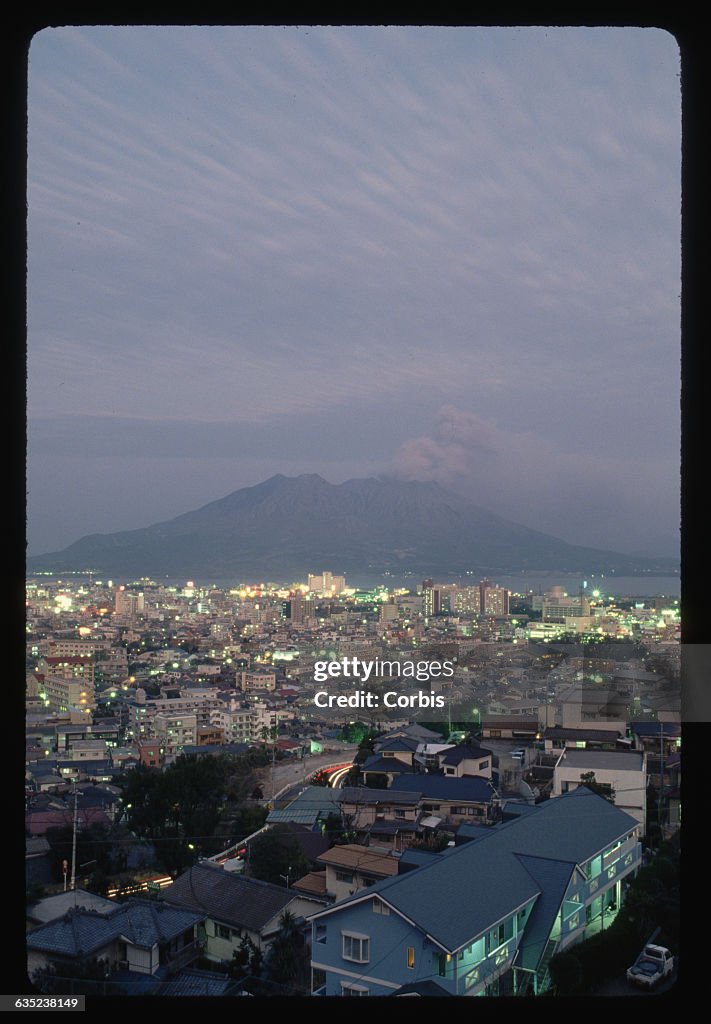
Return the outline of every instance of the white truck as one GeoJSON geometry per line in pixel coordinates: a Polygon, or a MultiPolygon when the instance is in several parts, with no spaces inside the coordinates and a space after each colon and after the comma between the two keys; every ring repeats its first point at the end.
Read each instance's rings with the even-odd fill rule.
{"type": "Polygon", "coordinates": [[[635,962],[627,971],[627,980],[633,983],[650,988],[657,984],[660,980],[672,972],[674,965],[674,958],[667,948],[655,945],[647,944],[637,958],[635,962]]]}

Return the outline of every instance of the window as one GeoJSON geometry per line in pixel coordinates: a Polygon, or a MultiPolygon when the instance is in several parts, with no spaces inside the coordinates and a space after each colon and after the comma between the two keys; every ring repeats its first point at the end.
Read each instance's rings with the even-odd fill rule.
{"type": "Polygon", "coordinates": [[[352,884],[354,880],[354,877],[352,873],[349,873],[340,871],[336,871],[336,880],[345,883],[352,884]]]}
{"type": "Polygon", "coordinates": [[[325,943],[327,938],[327,928],[326,924],[322,924],[316,923],[315,928],[315,941],[321,943],[325,943]]]}
{"type": "Polygon", "coordinates": [[[407,965],[408,969],[414,969],[415,963],[415,952],[414,947],[407,947],[407,965]]]}
{"type": "Polygon", "coordinates": [[[373,912],[384,915],[390,915],[390,908],[384,903],[379,899],[375,898],[373,902],[373,912]]]}
{"type": "Polygon", "coordinates": [[[343,959],[349,960],[360,963],[367,963],[369,960],[369,937],[362,935],[342,932],[342,939],[343,941],[342,954],[343,959]]]}
{"type": "Polygon", "coordinates": [[[350,983],[341,982],[341,992],[343,997],[360,997],[369,995],[369,990],[367,987],[350,983]]]}
{"type": "Polygon", "coordinates": [[[479,770],[481,770],[485,769],[489,767],[489,760],[487,760],[479,763],[479,770]]]}
{"type": "Polygon", "coordinates": [[[363,887],[368,887],[376,883],[376,878],[368,876],[362,875],[361,878],[363,887]]]}
{"type": "Polygon", "coordinates": [[[447,954],[441,953],[437,954],[438,966],[438,976],[442,977],[446,977],[447,963],[447,954]]]}
{"type": "Polygon", "coordinates": [[[232,939],[232,930],[226,926],[219,924],[215,924],[215,931],[216,937],[228,940],[232,939]]]}

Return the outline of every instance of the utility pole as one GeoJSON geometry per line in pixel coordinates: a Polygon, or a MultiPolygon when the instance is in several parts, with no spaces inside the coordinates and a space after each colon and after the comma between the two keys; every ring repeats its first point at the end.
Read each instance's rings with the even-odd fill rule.
{"type": "Polygon", "coordinates": [[[73,825],[72,853],[71,876],[70,889],[75,891],[76,879],[76,853],[77,831],[77,800],[76,779],[74,782],[74,802],[73,825]]]}
{"type": "Polygon", "coordinates": [[[659,775],[659,786],[658,805],[657,812],[658,816],[659,842],[661,846],[663,833],[662,826],[663,802],[664,772],[664,725],[660,720],[660,746],[659,775]]]}
{"type": "Polygon", "coordinates": [[[276,721],[276,711],[274,714],[274,724],[272,727],[272,754],[271,773],[272,793],[271,797],[272,809],[274,808],[275,800],[275,765],[276,743],[276,736],[277,732],[276,721]]]}

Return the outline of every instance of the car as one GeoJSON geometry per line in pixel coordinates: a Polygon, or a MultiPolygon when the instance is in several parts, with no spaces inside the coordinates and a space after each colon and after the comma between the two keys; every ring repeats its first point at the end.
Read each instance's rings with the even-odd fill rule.
{"type": "Polygon", "coordinates": [[[674,965],[674,957],[667,948],[651,944],[647,944],[637,958],[634,964],[628,969],[626,974],[627,980],[635,984],[650,988],[657,984],[660,980],[672,972],[674,965]]]}
{"type": "Polygon", "coordinates": [[[519,748],[511,752],[510,756],[515,759],[524,760],[526,755],[525,749],[519,748]]]}

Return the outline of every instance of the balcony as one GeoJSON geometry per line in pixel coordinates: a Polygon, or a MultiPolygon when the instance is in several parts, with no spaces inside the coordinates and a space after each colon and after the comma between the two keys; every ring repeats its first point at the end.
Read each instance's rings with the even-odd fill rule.
{"type": "Polygon", "coordinates": [[[206,943],[205,939],[194,939],[193,941],[177,950],[172,952],[166,947],[162,947],[160,951],[160,963],[167,965],[167,974],[169,975],[174,973],[191,963],[200,956],[205,947],[206,943]]]}

